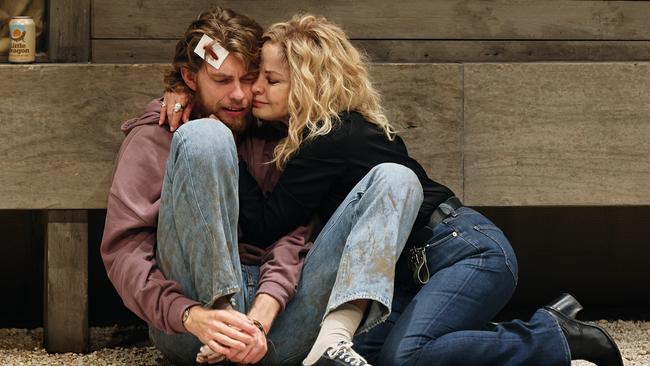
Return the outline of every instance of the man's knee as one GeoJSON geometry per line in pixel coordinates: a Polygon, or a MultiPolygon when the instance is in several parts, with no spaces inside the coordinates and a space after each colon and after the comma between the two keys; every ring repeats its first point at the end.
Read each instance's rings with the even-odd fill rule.
{"type": "Polygon", "coordinates": [[[218,154],[219,157],[224,153],[233,153],[236,149],[233,134],[229,128],[220,121],[208,118],[204,118],[185,123],[174,133],[172,145],[182,145],[185,152],[189,154],[196,154],[203,157],[207,154],[218,154]]]}
{"type": "Polygon", "coordinates": [[[406,193],[412,199],[422,201],[423,197],[423,193],[421,184],[416,174],[409,168],[399,164],[393,163],[383,163],[374,167],[369,173],[381,181],[389,190],[406,193]]]}
{"type": "Polygon", "coordinates": [[[237,150],[233,136],[229,128],[220,121],[208,117],[188,122],[184,124],[176,130],[172,139],[172,151],[177,154],[181,153],[186,156],[190,160],[203,159],[211,157],[221,159],[223,158],[232,160],[237,158],[237,150]]]}

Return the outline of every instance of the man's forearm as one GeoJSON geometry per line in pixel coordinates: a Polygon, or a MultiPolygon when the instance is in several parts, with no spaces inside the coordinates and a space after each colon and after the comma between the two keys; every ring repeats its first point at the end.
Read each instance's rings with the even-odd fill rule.
{"type": "Polygon", "coordinates": [[[265,332],[268,334],[275,319],[280,312],[281,308],[281,304],[273,297],[265,293],[259,293],[256,297],[253,305],[248,314],[249,317],[260,322],[264,328],[265,332]]]}

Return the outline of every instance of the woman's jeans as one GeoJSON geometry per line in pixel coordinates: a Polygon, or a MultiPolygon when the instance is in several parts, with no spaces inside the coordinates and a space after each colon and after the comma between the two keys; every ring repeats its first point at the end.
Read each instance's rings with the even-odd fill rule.
{"type": "Polygon", "coordinates": [[[426,285],[416,285],[408,265],[409,252],[405,251],[398,263],[393,310],[388,320],[368,333],[355,337],[355,348],[374,365],[421,365],[425,366],[444,365],[500,366],[509,365],[544,366],[570,365],[570,355],[566,341],[558,324],[543,310],[537,311],[529,322],[515,321],[488,326],[489,322],[509,300],[516,286],[518,270],[516,257],[511,246],[501,230],[481,214],[468,207],[461,207],[433,228],[433,235],[426,245],[426,258],[431,277],[426,285]]]}
{"type": "MultiPolygon", "coordinates": [[[[391,310],[396,263],[405,244],[422,201],[422,188],[415,174],[401,165],[381,164],[370,171],[352,190],[326,224],[306,257],[297,293],[276,320],[269,334],[269,350],[263,364],[299,364],[309,351],[317,335],[323,317],[341,304],[358,299],[372,300],[368,313],[358,331],[365,331],[385,320],[391,310]]],[[[238,182],[237,152],[230,130],[220,122],[204,118],[179,127],[173,138],[162,189],[157,242],[156,261],[166,277],[179,283],[185,295],[209,306],[217,299],[224,296],[230,297],[234,308],[243,313],[249,310],[254,299],[259,273],[259,267],[241,265],[237,246],[238,182]]],[[[193,364],[201,343],[191,334],[168,335],[150,327],[150,336],[155,345],[174,362],[180,364],[193,364]]]]}

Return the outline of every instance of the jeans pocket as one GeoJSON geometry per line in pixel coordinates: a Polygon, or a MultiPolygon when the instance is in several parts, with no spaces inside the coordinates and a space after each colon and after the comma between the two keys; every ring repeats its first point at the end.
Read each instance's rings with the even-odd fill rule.
{"type": "Polygon", "coordinates": [[[432,249],[458,236],[458,234],[454,229],[453,231],[446,233],[442,234],[444,235],[433,236],[430,241],[425,244],[423,248],[426,250],[432,249]]]}
{"type": "Polygon", "coordinates": [[[458,233],[452,229],[452,231],[447,230],[443,230],[430,238],[423,246],[410,249],[408,253],[409,260],[409,264],[408,266],[414,283],[417,287],[427,284],[434,269],[429,267],[428,258],[431,254],[431,252],[444,244],[457,237],[458,237],[458,233]]]}

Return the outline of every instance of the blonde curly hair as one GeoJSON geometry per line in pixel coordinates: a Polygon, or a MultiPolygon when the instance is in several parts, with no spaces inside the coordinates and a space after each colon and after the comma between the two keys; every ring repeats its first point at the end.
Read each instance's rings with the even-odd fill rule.
{"type": "Polygon", "coordinates": [[[367,69],[368,59],[353,46],[342,29],[323,17],[308,15],[295,15],[290,21],[273,24],[263,35],[262,42],[278,45],[283,59],[289,69],[290,87],[288,106],[289,115],[288,136],[276,146],[273,161],[279,169],[283,169],[287,162],[298,150],[303,142],[329,133],[336,123],[340,123],[339,113],[354,111],[361,113],[367,120],[381,128],[389,140],[393,140],[396,132],[387,119],[382,108],[380,95],[371,84],[367,69]]]}

